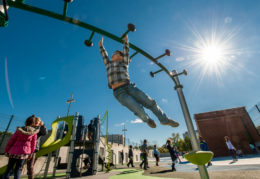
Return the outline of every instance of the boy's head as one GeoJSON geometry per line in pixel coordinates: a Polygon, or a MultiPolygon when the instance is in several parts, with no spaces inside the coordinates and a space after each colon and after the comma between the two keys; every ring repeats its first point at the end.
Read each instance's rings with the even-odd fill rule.
{"type": "Polygon", "coordinates": [[[122,61],[123,59],[123,53],[121,51],[117,50],[117,52],[116,50],[112,56],[111,60],[114,61],[122,61]]]}
{"type": "Polygon", "coordinates": [[[40,117],[36,117],[35,120],[34,126],[40,126],[42,121],[41,121],[40,117]]]}
{"type": "Polygon", "coordinates": [[[145,138],[144,140],[144,144],[147,144],[147,140],[145,138]]]}
{"type": "Polygon", "coordinates": [[[170,146],[171,142],[171,139],[167,139],[166,144],[167,142],[170,146]]]}
{"type": "Polygon", "coordinates": [[[156,145],[154,145],[154,148],[156,148],[156,145]]]}
{"type": "Polygon", "coordinates": [[[128,146],[131,148],[129,149],[132,149],[132,145],[128,146]]]}
{"type": "Polygon", "coordinates": [[[230,139],[228,138],[230,137],[226,136],[223,138],[227,141],[230,139]]]}
{"type": "Polygon", "coordinates": [[[199,140],[200,142],[204,140],[203,139],[202,136],[199,136],[199,140]]]}

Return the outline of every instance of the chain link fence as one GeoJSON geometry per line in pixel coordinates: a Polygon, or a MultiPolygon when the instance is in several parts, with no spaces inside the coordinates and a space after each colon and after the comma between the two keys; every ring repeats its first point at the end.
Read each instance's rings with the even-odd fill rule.
{"type": "Polygon", "coordinates": [[[22,126],[26,125],[25,124],[25,122],[26,118],[21,117],[7,114],[0,113],[0,132],[5,132],[7,130],[8,133],[14,133],[17,127],[22,126]],[[10,124],[8,127],[9,122],[10,124]],[[10,121],[11,119],[11,123],[10,121]]]}

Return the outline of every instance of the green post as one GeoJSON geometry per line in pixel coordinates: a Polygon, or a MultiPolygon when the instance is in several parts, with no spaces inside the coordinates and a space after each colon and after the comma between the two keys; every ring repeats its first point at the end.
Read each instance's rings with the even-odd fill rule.
{"type": "Polygon", "coordinates": [[[64,2],[64,7],[63,12],[63,16],[66,17],[67,12],[68,4],[65,0],[64,2]]]}

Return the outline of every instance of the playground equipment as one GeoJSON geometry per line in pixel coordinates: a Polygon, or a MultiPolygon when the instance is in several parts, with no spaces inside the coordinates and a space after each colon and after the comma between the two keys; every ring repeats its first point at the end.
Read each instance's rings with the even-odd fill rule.
{"type": "MultiPolygon", "coordinates": [[[[81,133],[85,132],[85,126],[79,125],[81,127],[77,127],[79,116],[77,112],[75,116],[71,116],[59,118],[54,121],[51,126],[52,128],[52,132],[48,139],[43,143],[40,149],[36,154],[36,157],[39,157],[48,154],[48,158],[46,163],[45,174],[47,178],[47,174],[51,157],[53,152],[70,143],[70,149],[68,163],[67,165],[66,178],[84,176],[91,175],[95,175],[97,172],[98,159],[99,147],[99,140],[100,132],[99,117],[94,119],[93,134],[93,141],[86,141],[86,139],[81,136],[77,138],[76,135],[77,132],[81,133]],[[59,122],[66,122],[67,126],[67,130],[65,136],[61,139],[56,140],[58,125],[59,122]],[[79,169],[79,163],[83,162],[82,157],[84,154],[89,156],[92,161],[90,167],[86,170],[82,170],[82,164],[79,169]],[[80,147],[79,149],[75,147],[84,145],[82,150],[80,147]]],[[[3,166],[5,167],[0,168],[0,177],[5,171],[7,166],[3,166]]]]}
{"type": "Polygon", "coordinates": [[[106,143],[105,145],[103,144],[106,148],[106,150],[108,153],[107,158],[106,156],[107,161],[106,166],[105,164],[106,170],[106,172],[109,172],[111,169],[110,165],[113,163],[112,157],[113,159],[113,154],[111,150],[112,149],[112,145],[108,143],[108,110],[106,110],[105,115],[104,115],[102,120],[101,121],[101,125],[104,124],[105,120],[106,122],[106,143]]]}
{"type": "Polygon", "coordinates": [[[5,0],[0,0],[0,27],[4,27],[8,25],[8,10],[9,6],[7,5],[7,1],[5,0]]]}
{"type": "MultiPolygon", "coordinates": [[[[186,154],[185,156],[188,160],[194,164],[198,165],[199,170],[201,178],[205,179],[209,178],[205,165],[213,156],[213,152],[201,151],[198,142],[191,119],[187,104],[186,103],[184,95],[182,90],[183,86],[180,84],[178,76],[183,74],[187,76],[187,71],[185,70],[181,73],[177,73],[177,70],[169,71],[165,66],[157,61],[166,55],[170,57],[171,53],[170,50],[166,49],[165,53],[155,58],[146,52],[134,45],[130,43],[129,47],[135,50],[134,54],[129,57],[132,58],[139,53],[146,57],[161,68],[155,72],[150,72],[150,74],[153,78],[159,72],[165,71],[168,76],[172,79],[175,85],[175,90],[177,91],[179,99],[189,134],[190,134],[193,152],[186,154]]],[[[0,23],[1,26],[6,26],[8,22],[7,3],[11,7],[13,7],[25,10],[43,15],[57,19],[66,22],[91,30],[92,32],[89,39],[84,42],[86,46],[90,47],[93,46],[92,39],[95,33],[98,33],[108,37],[120,43],[123,43],[123,37],[132,30],[132,32],[136,30],[134,24],[128,24],[128,29],[122,36],[118,37],[112,34],[101,29],[75,19],[66,16],[69,2],[72,2],[72,0],[65,0],[64,3],[63,14],[59,14],[46,10],[36,7],[25,4],[23,0],[19,0],[14,1],[10,0],[3,0],[4,14],[5,15],[1,14],[0,23]]]]}

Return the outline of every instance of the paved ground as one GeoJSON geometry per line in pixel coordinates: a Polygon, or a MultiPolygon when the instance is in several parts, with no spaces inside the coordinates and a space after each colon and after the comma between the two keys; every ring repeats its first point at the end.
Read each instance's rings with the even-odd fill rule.
{"type": "MultiPolygon", "coordinates": [[[[238,162],[232,162],[232,161],[231,157],[221,157],[213,159],[212,162],[213,165],[207,168],[208,171],[222,171],[241,170],[260,170],[260,155],[249,155],[244,157],[238,158],[238,162]]],[[[176,167],[177,171],[186,172],[190,172],[197,171],[197,166],[194,165],[190,163],[183,159],[182,158],[182,162],[177,164],[176,163],[176,167]]],[[[170,168],[171,162],[172,161],[168,158],[162,158],[161,161],[160,166],[170,168]]]]}
{"type": "MultiPolygon", "coordinates": [[[[207,168],[209,175],[211,179],[260,179],[260,155],[249,155],[238,159],[238,161],[234,163],[230,157],[226,157],[216,158],[211,161],[213,165],[207,168]]],[[[162,177],[172,178],[195,179],[199,179],[200,177],[199,172],[196,166],[190,163],[183,159],[181,163],[176,164],[177,172],[170,172],[170,166],[171,162],[169,158],[161,159],[160,167],[152,167],[148,170],[144,172],[144,175],[162,177]]]]}
{"type": "MultiPolygon", "coordinates": [[[[148,170],[144,171],[139,168],[139,164],[135,164],[137,168],[128,168],[125,166],[117,166],[118,169],[112,171],[108,173],[100,172],[99,171],[97,175],[93,176],[81,177],[88,179],[149,179],[161,179],[165,178],[192,179],[200,179],[199,171],[196,166],[190,163],[183,159],[181,163],[177,163],[176,166],[177,171],[173,172],[170,170],[171,166],[171,162],[170,158],[161,158],[160,165],[159,167],[155,167],[154,159],[149,160],[149,164],[150,168],[148,170]]],[[[260,155],[249,155],[242,158],[239,158],[237,162],[233,163],[231,157],[226,157],[216,158],[212,160],[213,166],[207,167],[208,172],[211,179],[260,179],[260,155]]]]}

